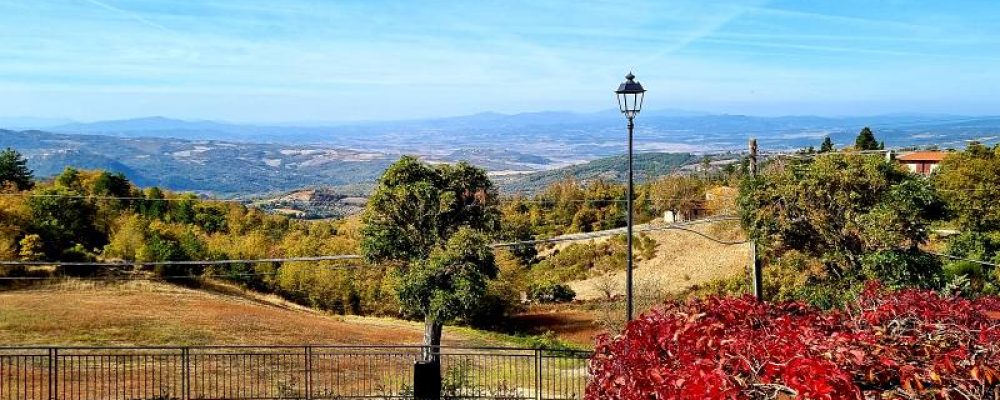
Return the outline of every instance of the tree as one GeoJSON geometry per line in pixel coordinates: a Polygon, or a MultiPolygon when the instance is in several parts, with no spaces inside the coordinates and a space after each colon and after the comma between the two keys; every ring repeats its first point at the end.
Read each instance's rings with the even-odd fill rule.
{"type": "MultiPolygon", "coordinates": [[[[880,143],[876,139],[873,133],[870,128],[866,126],[859,133],[856,139],[855,144],[855,150],[863,151],[870,150],[880,150],[880,143]]],[[[885,147],[882,144],[881,147],[885,147]]]]}
{"type": "Polygon", "coordinates": [[[85,194],[81,177],[80,171],[72,167],[66,167],[55,179],[55,186],[57,187],[75,191],[77,194],[81,195],[85,194]]]}
{"type": "Polygon", "coordinates": [[[436,359],[436,346],[440,346],[443,324],[456,319],[473,315],[487,295],[487,287],[490,280],[497,276],[497,267],[486,235],[470,228],[464,227],[451,236],[445,246],[433,250],[428,260],[415,262],[401,274],[400,285],[397,290],[401,305],[410,312],[423,317],[425,321],[424,344],[428,346],[425,359],[436,359]]]}
{"type": "Polygon", "coordinates": [[[706,184],[704,180],[691,176],[681,176],[671,175],[662,178],[652,183],[650,191],[654,207],[659,211],[672,211],[680,213],[686,217],[690,217],[701,205],[705,197],[706,184]]]}
{"type": "Polygon", "coordinates": [[[18,152],[10,148],[0,151],[0,184],[5,185],[11,185],[18,190],[30,190],[33,186],[33,171],[27,167],[27,160],[18,152]]]}
{"type": "Polygon", "coordinates": [[[443,324],[466,314],[477,302],[460,303],[477,298],[485,289],[487,280],[496,274],[492,257],[480,254],[486,237],[492,237],[499,229],[499,211],[497,205],[497,191],[483,170],[463,162],[455,165],[430,166],[406,155],[389,167],[379,180],[363,215],[361,250],[367,262],[393,264],[403,278],[397,293],[406,311],[425,320],[425,345],[436,346],[440,344],[440,335],[443,324]]]}
{"type": "Polygon", "coordinates": [[[843,283],[858,282],[870,279],[879,279],[890,285],[933,286],[936,266],[920,256],[918,246],[926,242],[929,223],[943,214],[940,201],[928,182],[881,158],[857,154],[817,157],[814,161],[781,167],[777,165],[754,178],[746,180],[742,186],[739,202],[742,221],[749,234],[760,242],[775,257],[794,250],[823,261],[827,275],[843,283]]]}
{"type": "Polygon", "coordinates": [[[58,258],[62,253],[79,245],[88,250],[104,244],[106,237],[95,228],[95,210],[93,204],[86,199],[80,197],[80,193],[61,187],[54,187],[36,191],[37,195],[28,199],[28,205],[30,209],[31,221],[30,231],[39,235],[44,241],[46,256],[52,259],[58,258]]]}
{"type": "Polygon", "coordinates": [[[146,189],[144,192],[144,196],[145,200],[141,200],[140,206],[140,210],[143,215],[151,218],[160,219],[164,218],[166,216],[168,209],[168,203],[165,199],[165,193],[159,188],[154,186],[146,189]]]}
{"type": "Polygon", "coordinates": [[[831,152],[835,150],[834,145],[830,137],[828,136],[824,138],[824,139],[820,146],[819,153],[824,153],[831,152]]]}
{"type": "Polygon", "coordinates": [[[988,147],[978,143],[970,143],[965,151],[949,154],[941,163],[932,180],[934,184],[939,190],[949,209],[963,231],[972,231],[981,232],[1000,231],[1000,210],[997,206],[1000,195],[1000,146],[988,147]]]}

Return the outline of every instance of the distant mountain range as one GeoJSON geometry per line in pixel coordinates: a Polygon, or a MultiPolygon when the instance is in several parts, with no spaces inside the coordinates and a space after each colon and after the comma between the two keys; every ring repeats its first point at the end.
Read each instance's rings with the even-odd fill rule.
{"type": "MultiPolygon", "coordinates": [[[[447,118],[397,121],[336,123],[297,126],[293,124],[255,125],[207,121],[187,121],[158,117],[86,123],[57,123],[65,121],[30,119],[0,120],[0,128],[23,129],[27,126],[55,133],[90,134],[136,138],[145,137],[292,144],[320,144],[388,152],[444,155],[461,149],[509,150],[551,158],[578,161],[622,153],[624,122],[618,111],[610,110],[593,113],[551,112],[520,113],[512,115],[489,113],[447,118]]],[[[872,116],[832,117],[801,116],[767,117],[713,114],[676,110],[654,110],[645,112],[637,118],[636,147],[641,150],[662,151],[705,151],[725,149],[743,149],[747,138],[754,135],[765,147],[787,149],[818,144],[822,137],[829,135],[837,144],[848,144],[862,127],[869,126],[888,144],[896,146],[929,145],[960,145],[965,140],[980,139],[995,140],[1000,131],[1000,116],[964,116],[940,114],[895,114],[872,116]]]]}
{"type": "MultiPolygon", "coordinates": [[[[616,110],[593,113],[543,112],[510,115],[487,113],[459,117],[405,121],[310,124],[251,125],[209,121],[187,121],[157,117],[87,123],[31,118],[0,119],[0,132],[0,147],[9,146],[24,152],[40,177],[55,174],[67,165],[123,171],[140,184],[228,195],[246,195],[282,192],[307,187],[344,187],[364,191],[386,166],[402,154],[416,154],[433,163],[466,160],[490,170],[504,186],[513,190],[529,189],[566,175],[582,178],[614,175],[623,170],[624,161],[606,160],[589,166],[585,163],[625,153],[625,122],[616,110]]],[[[745,150],[748,137],[756,137],[763,152],[818,146],[824,136],[830,136],[838,146],[850,144],[861,127],[870,126],[889,147],[939,146],[961,148],[968,141],[997,142],[1000,137],[1000,117],[917,114],[899,114],[863,117],[819,117],[809,116],[765,117],[708,114],[690,111],[644,111],[636,120],[635,146],[638,153],[698,153],[745,150]]],[[[663,173],[694,156],[686,154],[664,161],[663,173]]]]}

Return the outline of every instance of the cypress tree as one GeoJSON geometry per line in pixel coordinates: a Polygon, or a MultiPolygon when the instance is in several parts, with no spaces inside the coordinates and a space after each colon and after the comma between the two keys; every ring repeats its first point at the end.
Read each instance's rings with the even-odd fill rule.
{"type": "Polygon", "coordinates": [[[879,144],[870,128],[866,126],[859,133],[856,139],[855,149],[863,151],[866,150],[879,150],[879,144]]]}

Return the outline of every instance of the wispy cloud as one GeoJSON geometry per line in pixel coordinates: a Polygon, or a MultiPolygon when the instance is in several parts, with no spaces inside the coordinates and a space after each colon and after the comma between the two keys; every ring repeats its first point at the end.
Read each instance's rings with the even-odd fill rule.
{"type": "Polygon", "coordinates": [[[746,3],[725,5],[719,9],[711,9],[712,15],[704,22],[699,24],[692,29],[681,34],[669,41],[648,57],[641,60],[637,64],[643,66],[653,66],[665,56],[681,50],[701,39],[709,36],[716,32],[727,24],[745,14],[755,6],[766,4],[767,0],[755,0],[746,3]]]}
{"type": "Polygon", "coordinates": [[[798,11],[785,9],[773,8],[759,6],[757,7],[749,7],[743,11],[749,14],[766,16],[779,17],[800,21],[807,20],[813,22],[819,21],[853,25],[854,26],[872,26],[876,25],[882,28],[907,29],[910,30],[927,30],[929,26],[894,20],[887,18],[870,18],[849,16],[815,12],[798,11]]]}
{"type": "Polygon", "coordinates": [[[116,13],[146,26],[154,28],[175,36],[179,36],[178,33],[162,25],[152,21],[138,14],[118,7],[113,6],[105,2],[94,0],[80,0],[82,1],[112,12],[116,13]]]}

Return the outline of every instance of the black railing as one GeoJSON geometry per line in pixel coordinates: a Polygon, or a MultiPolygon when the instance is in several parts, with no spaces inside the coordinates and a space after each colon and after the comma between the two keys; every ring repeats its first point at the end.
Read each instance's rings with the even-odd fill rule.
{"type": "MultiPolygon", "coordinates": [[[[412,399],[414,363],[422,358],[424,346],[309,346],[201,346],[179,347],[0,347],[0,400],[86,400],[109,399],[205,400],[332,399],[412,399]]],[[[587,364],[590,352],[527,349],[468,347],[444,347],[433,350],[440,354],[443,399],[582,399],[588,375],[587,364]]]]}

